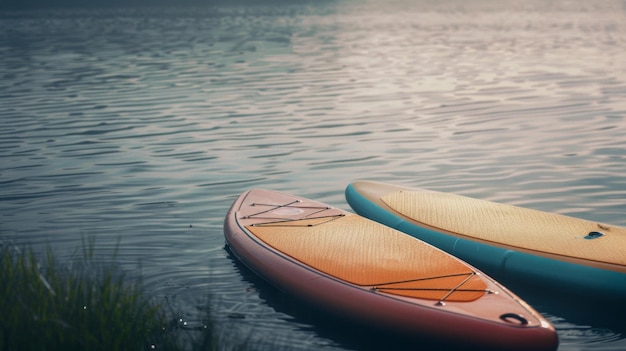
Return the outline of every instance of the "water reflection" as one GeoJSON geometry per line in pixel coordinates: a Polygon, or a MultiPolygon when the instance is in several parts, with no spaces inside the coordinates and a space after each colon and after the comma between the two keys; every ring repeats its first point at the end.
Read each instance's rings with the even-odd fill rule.
{"type": "MultiPolygon", "coordinates": [[[[169,9],[119,9],[0,13],[0,185],[0,239],[36,245],[49,243],[63,255],[72,256],[84,235],[95,235],[103,258],[120,244],[117,260],[134,272],[140,264],[146,290],[188,310],[185,320],[196,325],[205,317],[198,307],[208,294],[214,296],[217,318],[231,322],[238,331],[270,336],[279,348],[363,348],[332,331],[319,331],[311,320],[293,317],[279,295],[249,281],[223,249],[222,219],[231,203],[243,191],[257,186],[293,193],[347,209],[342,190],[353,179],[365,178],[458,193],[625,226],[623,200],[626,196],[626,112],[626,20],[622,1],[423,1],[344,1],[285,5],[221,6],[169,9]]],[[[539,294],[527,296],[558,326],[563,350],[594,350],[624,348],[624,329],[606,313],[578,313],[579,307],[563,306],[539,294]]]]}

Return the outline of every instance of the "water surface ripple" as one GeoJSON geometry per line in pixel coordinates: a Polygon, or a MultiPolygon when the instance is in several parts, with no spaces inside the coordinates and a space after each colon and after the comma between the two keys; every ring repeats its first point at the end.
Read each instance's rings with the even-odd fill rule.
{"type": "MultiPolygon", "coordinates": [[[[61,10],[0,13],[0,240],[18,244],[49,245],[66,257],[75,255],[83,237],[95,236],[97,250],[105,260],[120,246],[116,261],[134,271],[139,266],[148,293],[182,308],[190,324],[201,324],[208,297],[217,319],[233,330],[273,349],[367,349],[372,346],[301,316],[287,299],[239,266],[224,249],[222,223],[229,206],[241,192],[257,186],[307,196],[348,210],[342,191],[351,180],[363,178],[447,191],[625,226],[626,164],[626,12],[623,1],[386,1],[348,1],[158,9],[61,10]]],[[[626,350],[624,322],[604,311],[590,311],[556,302],[540,294],[523,295],[558,328],[562,350],[626,350]]]]}

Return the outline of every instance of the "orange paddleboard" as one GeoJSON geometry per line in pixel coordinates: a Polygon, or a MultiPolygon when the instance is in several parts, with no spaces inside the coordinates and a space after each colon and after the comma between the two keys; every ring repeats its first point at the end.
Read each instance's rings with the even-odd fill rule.
{"type": "Polygon", "coordinates": [[[511,292],[468,264],[432,246],[405,234],[365,218],[315,201],[267,190],[256,189],[244,193],[235,201],[225,219],[225,239],[233,254],[253,271],[279,288],[330,312],[407,335],[419,335],[448,340],[453,339],[460,344],[494,349],[545,350],[557,349],[558,341],[555,331],[548,321],[511,292]]]}

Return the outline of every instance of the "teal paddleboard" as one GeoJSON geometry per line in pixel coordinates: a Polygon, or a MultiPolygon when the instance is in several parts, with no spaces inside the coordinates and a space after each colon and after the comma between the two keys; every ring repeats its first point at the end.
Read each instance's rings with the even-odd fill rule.
{"type": "Polygon", "coordinates": [[[505,283],[511,282],[586,296],[596,300],[626,302],[626,228],[525,208],[476,199],[455,194],[425,190],[369,181],[357,181],[347,186],[345,194],[347,201],[356,213],[416,237],[460,258],[505,283]]]}

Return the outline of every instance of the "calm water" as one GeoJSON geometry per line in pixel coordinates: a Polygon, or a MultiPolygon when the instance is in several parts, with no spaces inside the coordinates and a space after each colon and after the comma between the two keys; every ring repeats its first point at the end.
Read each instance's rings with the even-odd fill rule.
{"type": "MultiPolygon", "coordinates": [[[[188,328],[200,327],[209,296],[216,319],[229,330],[276,349],[366,349],[371,345],[339,328],[324,328],[293,306],[293,302],[240,267],[225,251],[222,226],[225,213],[239,193],[257,186],[306,196],[348,210],[342,191],[351,180],[363,178],[446,191],[626,226],[626,4],[622,1],[371,1],[304,2],[290,5],[225,6],[167,9],[0,12],[0,239],[5,242],[50,246],[66,258],[75,255],[83,237],[96,237],[96,249],[106,261],[120,240],[117,261],[134,273],[139,266],[148,293],[181,309],[188,328]]],[[[558,328],[562,350],[626,350],[626,333],[622,317],[611,311],[591,311],[582,303],[569,306],[539,292],[523,295],[558,328]]]]}

